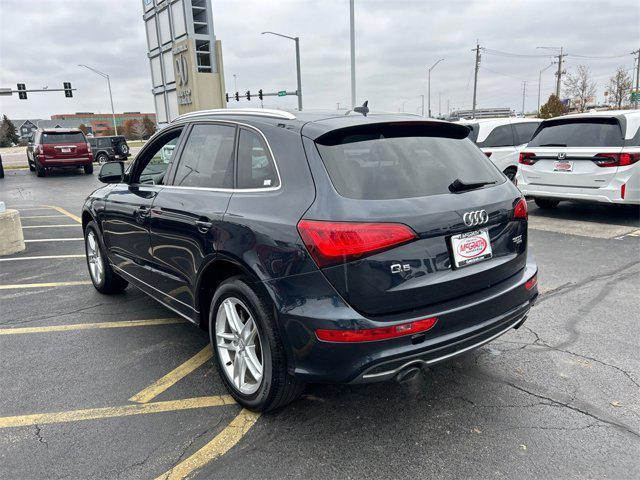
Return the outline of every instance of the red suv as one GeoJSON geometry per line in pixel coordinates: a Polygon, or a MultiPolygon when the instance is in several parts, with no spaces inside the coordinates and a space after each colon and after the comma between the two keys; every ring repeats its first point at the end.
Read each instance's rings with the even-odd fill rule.
{"type": "Polygon", "coordinates": [[[38,177],[44,177],[48,169],[54,167],[58,168],[63,167],[83,167],[85,174],[93,174],[93,156],[91,147],[82,131],[78,129],[57,129],[38,129],[35,133],[32,141],[27,148],[27,157],[30,170],[35,171],[38,177]]]}

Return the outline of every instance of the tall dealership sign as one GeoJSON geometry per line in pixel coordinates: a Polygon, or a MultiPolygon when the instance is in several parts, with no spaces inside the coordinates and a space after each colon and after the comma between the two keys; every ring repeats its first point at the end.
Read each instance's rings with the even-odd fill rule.
{"type": "Polygon", "coordinates": [[[158,124],[166,124],[181,114],[196,110],[226,107],[222,54],[220,41],[216,40],[213,27],[211,0],[143,0],[143,19],[145,23],[154,99],[158,124]]]}

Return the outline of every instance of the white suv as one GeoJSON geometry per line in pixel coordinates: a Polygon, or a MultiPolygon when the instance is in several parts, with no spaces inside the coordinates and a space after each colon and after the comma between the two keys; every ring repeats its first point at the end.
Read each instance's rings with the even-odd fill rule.
{"type": "Polygon", "coordinates": [[[517,178],[517,183],[523,194],[534,197],[537,205],[543,208],[553,208],[562,200],[583,200],[593,202],[628,204],[640,204],[640,110],[583,113],[544,120],[530,142],[520,154],[519,160],[520,166],[517,178]]]}
{"type": "Polygon", "coordinates": [[[508,118],[496,118],[472,120],[462,120],[456,123],[464,124],[472,130],[468,137],[476,143],[485,154],[512,182],[517,174],[519,153],[529,141],[540,123],[541,119],[510,117],[508,118]]]}

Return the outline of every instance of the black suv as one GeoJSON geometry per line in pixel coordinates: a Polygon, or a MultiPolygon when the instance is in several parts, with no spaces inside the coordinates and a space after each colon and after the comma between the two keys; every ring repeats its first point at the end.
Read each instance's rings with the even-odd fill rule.
{"type": "Polygon", "coordinates": [[[88,265],[95,288],[104,293],[121,292],[130,282],[170,309],[209,332],[221,377],[236,400],[248,409],[269,410],[294,400],[307,382],[359,383],[406,377],[419,369],[478,347],[521,325],[537,295],[537,267],[527,250],[527,204],[518,190],[467,137],[467,126],[403,115],[317,114],[259,110],[214,110],[183,115],[149,140],[125,173],[122,161],[104,164],[99,179],[109,184],[88,196],[82,214],[88,265]]]}
{"type": "Polygon", "coordinates": [[[116,160],[126,160],[130,155],[130,150],[128,145],[124,136],[105,136],[103,137],[90,137],[87,139],[91,147],[94,159],[97,163],[104,163],[116,160]]]}

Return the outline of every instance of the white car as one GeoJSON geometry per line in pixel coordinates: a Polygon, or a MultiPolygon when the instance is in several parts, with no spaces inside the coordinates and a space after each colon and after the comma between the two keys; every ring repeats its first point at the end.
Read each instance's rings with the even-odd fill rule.
{"type": "Polygon", "coordinates": [[[529,141],[540,123],[540,119],[532,118],[506,117],[504,118],[494,118],[471,120],[463,120],[456,122],[468,126],[471,130],[469,137],[512,182],[517,174],[519,153],[529,141]]]}
{"type": "Polygon", "coordinates": [[[520,155],[517,183],[523,194],[533,197],[540,208],[555,208],[561,200],[580,200],[594,202],[625,204],[640,204],[640,110],[621,110],[568,115],[543,121],[532,139],[520,155]]]}

